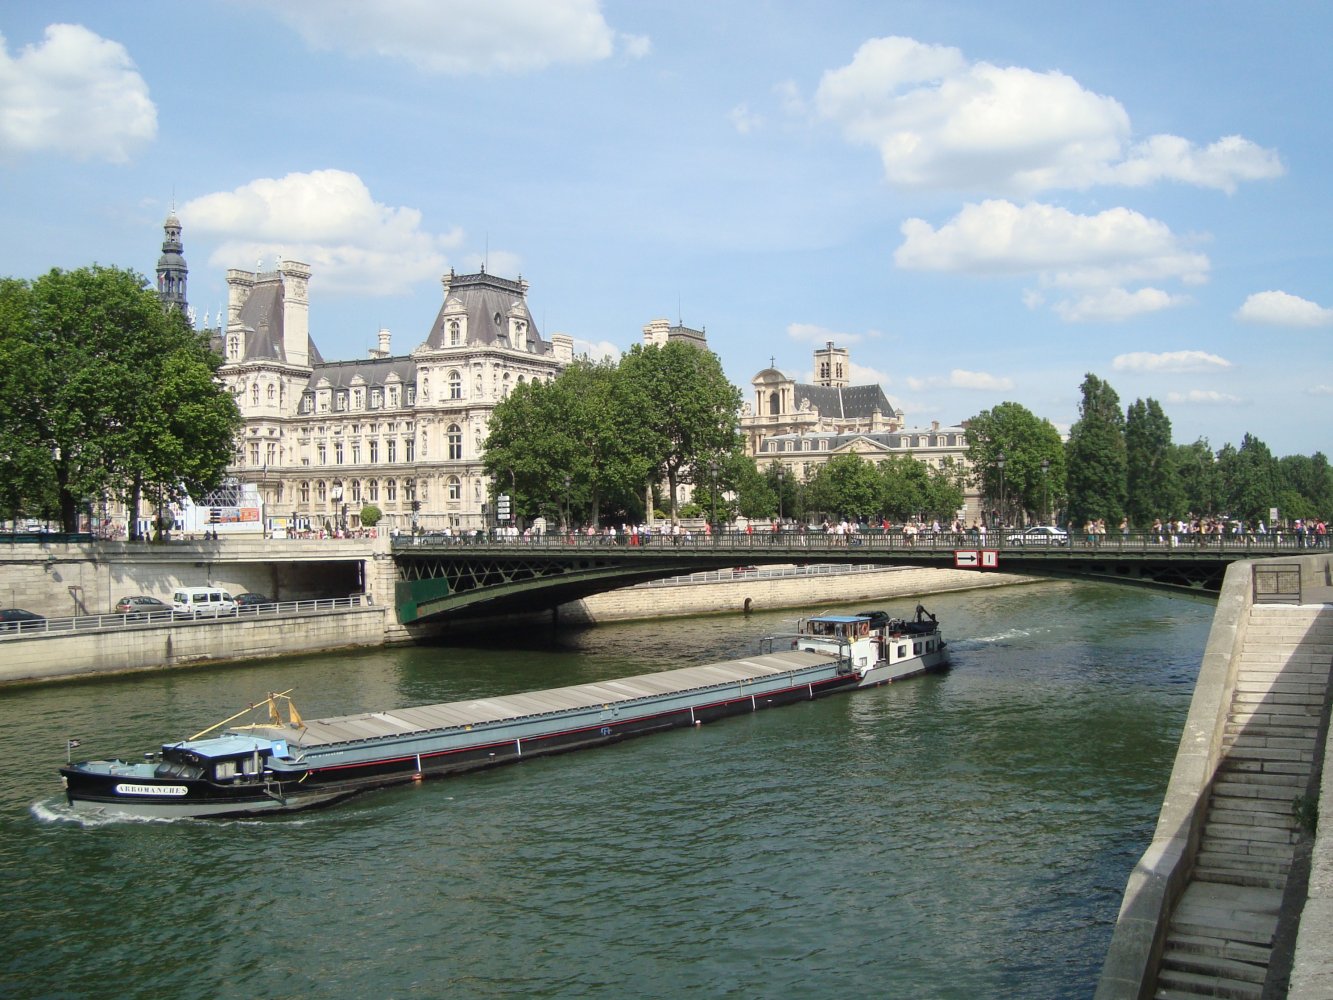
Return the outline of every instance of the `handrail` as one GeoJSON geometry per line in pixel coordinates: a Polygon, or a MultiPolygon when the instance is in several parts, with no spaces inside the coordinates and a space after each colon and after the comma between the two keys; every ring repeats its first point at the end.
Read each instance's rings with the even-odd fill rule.
{"type": "Polygon", "coordinates": [[[117,630],[147,626],[192,626],[243,621],[261,618],[274,618],[349,609],[371,604],[364,594],[344,598],[300,600],[239,607],[236,613],[217,616],[174,611],[132,612],[121,614],[91,615],[46,618],[32,621],[0,622],[0,642],[10,638],[56,636],[97,631],[117,630]]]}

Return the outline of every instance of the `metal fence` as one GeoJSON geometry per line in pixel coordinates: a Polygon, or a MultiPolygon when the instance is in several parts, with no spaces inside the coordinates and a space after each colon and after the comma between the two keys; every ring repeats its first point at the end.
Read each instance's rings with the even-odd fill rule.
{"type": "Polygon", "coordinates": [[[369,604],[369,598],[363,594],[344,598],[308,600],[241,606],[233,613],[223,615],[195,614],[187,612],[161,611],[45,618],[23,621],[0,621],[0,642],[8,638],[54,636],[149,627],[185,627],[261,619],[284,618],[312,613],[351,609],[369,604]]]}

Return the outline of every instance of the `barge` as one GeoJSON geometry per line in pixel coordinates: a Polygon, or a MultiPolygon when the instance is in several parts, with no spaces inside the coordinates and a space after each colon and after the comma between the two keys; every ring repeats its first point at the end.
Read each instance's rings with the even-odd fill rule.
{"type": "Polygon", "coordinates": [[[905,678],[947,664],[945,645],[933,618],[924,621],[919,607],[917,623],[904,622],[880,612],[812,617],[802,622],[798,635],[767,637],[754,657],[528,693],[311,720],[302,719],[288,692],[277,693],[209,729],[145,754],[143,761],[93,760],[70,763],[60,769],[69,803],[75,810],[138,818],[228,817],[272,814],[326,805],[365,790],[520,761],[526,758],[596,746],[667,729],[693,725],[905,678]],[[232,725],[254,711],[268,713],[263,721],[232,725]]]}

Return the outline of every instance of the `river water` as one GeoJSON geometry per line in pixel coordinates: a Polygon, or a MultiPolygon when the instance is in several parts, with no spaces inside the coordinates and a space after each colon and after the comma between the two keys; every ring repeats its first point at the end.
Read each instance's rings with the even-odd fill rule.
{"type": "MultiPolygon", "coordinates": [[[[289,688],[307,717],[528,690],[736,657],[755,651],[759,636],[793,629],[796,612],[620,624],[563,632],[506,629],[445,645],[300,658],[0,691],[0,870],[5,908],[0,996],[84,998],[639,997],[1089,997],[1094,990],[1128,872],[1150,839],[1214,610],[1210,602],[1097,584],[1052,583],[927,598],[950,638],[955,667],[948,673],[505,768],[364,795],[323,811],[251,821],[80,822],[62,802],[55,771],[69,738],[81,739],[78,756],[134,755],[203,728],[272,690],[289,688]]],[[[910,615],[911,600],[881,605],[910,615]]]]}

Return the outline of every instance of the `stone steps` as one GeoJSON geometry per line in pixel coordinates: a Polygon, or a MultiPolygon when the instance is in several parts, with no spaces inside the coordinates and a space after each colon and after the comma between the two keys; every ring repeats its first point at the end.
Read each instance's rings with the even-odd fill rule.
{"type": "Polygon", "coordinates": [[[1254,606],[1251,610],[1200,843],[1190,881],[1172,914],[1153,996],[1165,1000],[1204,997],[1221,997],[1259,1000],[1267,973],[1282,899],[1300,833],[1292,808],[1293,799],[1304,793],[1314,766],[1318,735],[1333,663],[1333,616],[1314,609],[1254,606]]]}

